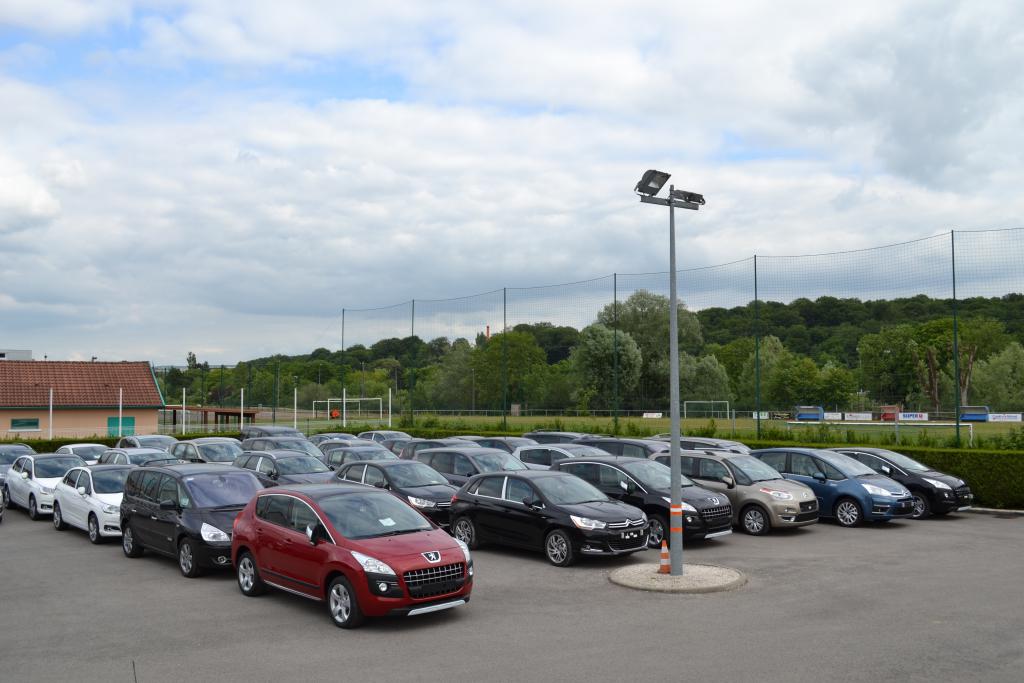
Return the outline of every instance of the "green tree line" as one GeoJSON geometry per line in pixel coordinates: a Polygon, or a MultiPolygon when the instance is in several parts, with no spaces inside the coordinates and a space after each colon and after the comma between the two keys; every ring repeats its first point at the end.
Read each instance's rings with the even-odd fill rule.
{"type": "MultiPolygon", "coordinates": [[[[830,410],[867,409],[887,404],[934,412],[953,409],[958,394],[962,404],[987,404],[995,410],[1024,410],[1024,295],[958,301],[958,376],[954,359],[952,301],[923,296],[877,301],[832,298],[798,299],[790,303],[759,302],[729,309],[711,308],[692,313],[681,304],[678,317],[682,400],[728,400],[738,410],[754,409],[759,386],[762,410],[787,410],[798,404],[821,405],[830,410]]],[[[669,304],[666,297],[640,289],[624,301],[608,303],[583,330],[546,322],[519,325],[487,337],[482,331],[473,339],[391,338],[334,351],[321,347],[306,355],[260,357],[226,369],[202,362],[189,352],[185,366],[157,370],[167,403],[178,402],[184,388],[188,403],[237,405],[244,387],[247,405],[291,406],[293,389],[297,387],[300,407],[309,408],[315,400],[347,396],[386,397],[390,387],[399,410],[412,401],[419,410],[501,410],[506,403],[532,409],[597,411],[666,409],[668,404],[669,304]]]]}

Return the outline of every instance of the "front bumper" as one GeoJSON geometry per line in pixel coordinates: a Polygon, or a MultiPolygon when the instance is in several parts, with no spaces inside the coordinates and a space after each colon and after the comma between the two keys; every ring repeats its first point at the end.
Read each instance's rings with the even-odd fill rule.
{"type": "Polygon", "coordinates": [[[584,531],[579,531],[578,549],[581,554],[592,555],[619,556],[643,550],[648,547],[648,536],[649,524],[623,529],[611,529],[584,531]]]}
{"type": "Polygon", "coordinates": [[[695,512],[683,511],[683,536],[685,540],[696,540],[707,539],[727,535],[732,533],[733,510],[731,505],[719,505],[719,506],[704,508],[695,512]]]}
{"type": "Polygon", "coordinates": [[[770,506],[771,522],[774,527],[789,528],[805,526],[816,523],[819,517],[819,511],[817,499],[799,502],[793,501],[785,501],[775,502],[770,506]]]}
{"type": "Polygon", "coordinates": [[[423,508],[416,508],[421,512],[429,519],[442,528],[447,528],[450,523],[450,502],[446,507],[423,508]]]}
{"type": "Polygon", "coordinates": [[[974,496],[969,487],[964,486],[954,490],[936,490],[933,499],[932,507],[934,512],[945,513],[953,511],[963,511],[968,509],[973,506],[974,500],[974,496]]]}
{"type": "Polygon", "coordinates": [[[400,580],[394,575],[366,574],[359,606],[367,616],[410,616],[448,609],[464,604],[469,601],[473,585],[473,564],[465,565],[460,563],[461,573],[439,577],[435,580],[409,582],[409,575],[416,572],[403,572],[400,580]]]}
{"type": "Polygon", "coordinates": [[[99,532],[101,537],[120,537],[122,534],[120,524],[120,513],[115,513],[111,514],[101,512],[97,514],[97,519],[99,526],[99,532]]]}
{"type": "Polygon", "coordinates": [[[54,497],[52,493],[48,494],[41,492],[34,492],[33,494],[36,500],[37,509],[40,514],[53,514],[54,497]]]}
{"type": "Polygon", "coordinates": [[[894,498],[890,497],[870,496],[871,508],[865,510],[865,519],[870,520],[881,520],[909,518],[913,515],[914,507],[912,495],[904,498],[894,498]]]}
{"type": "Polygon", "coordinates": [[[189,537],[192,539],[196,562],[201,566],[208,568],[232,567],[232,545],[230,542],[218,543],[210,543],[196,537],[189,537]]]}

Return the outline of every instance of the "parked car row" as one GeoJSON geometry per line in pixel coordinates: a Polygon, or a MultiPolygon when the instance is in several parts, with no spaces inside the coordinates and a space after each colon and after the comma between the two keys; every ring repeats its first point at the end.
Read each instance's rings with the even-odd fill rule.
{"type": "MultiPolygon", "coordinates": [[[[670,459],[666,441],[558,433],[558,441],[539,443],[549,432],[524,437],[423,440],[392,432],[320,435],[317,445],[298,433],[251,433],[244,442],[220,437],[171,442],[166,450],[139,445],[96,451],[75,443],[59,454],[36,454],[24,444],[0,446],[3,501],[26,509],[33,520],[50,514],[55,530],[81,529],[94,544],[120,535],[123,554],[134,559],[148,551],[175,559],[183,576],[196,577],[209,568],[234,567],[241,592],[252,597],[271,587],[323,601],[334,624],[349,629],[370,616],[423,613],[459,606],[469,601],[473,580],[472,550],[486,542],[539,551],[555,566],[568,566],[584,556],[621,556],[658,546],[668,538],[670,459]],[[401,441],[400,456],[382,444],[401,441]]],[[[734,447],[687,450],[681,455],[684,537],[689,540],[718,538],[732,533],[733,525],[752,535],[815,523],[820,517],[833,518],[841,526],[951,512],[969,507],[974,499],[966,483],[890,450],[848,447],[825,450],[797,448],[749,449],[734,447]]]]}

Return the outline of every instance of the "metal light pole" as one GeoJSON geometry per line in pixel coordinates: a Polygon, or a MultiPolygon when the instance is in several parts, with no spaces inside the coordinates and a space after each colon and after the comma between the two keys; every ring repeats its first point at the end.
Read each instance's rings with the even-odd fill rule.
{"type": "Polygon", "coordinates": [[[700,194],[677,190],[671,185],[668,200],[655,197],[671,175],[653,170],[648,170],[634,189],[640,196],[641,202],[666,206],[670,208],[670,312],[669,316],[670,336],[670,430],[671,437],[670,454],[670,519],[669,523],[670,575],[678,576],[683,574],[683,515],[681,493],[680,416],[680,401],[677,310],[677,289],[674,211],[675,207],[696,210],[705,202],[700,194]]]}

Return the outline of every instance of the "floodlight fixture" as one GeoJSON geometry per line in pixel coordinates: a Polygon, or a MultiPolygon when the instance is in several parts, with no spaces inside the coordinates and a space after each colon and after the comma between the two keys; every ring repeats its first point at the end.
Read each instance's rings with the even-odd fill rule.
{"type": "Polygon", "coordinates": [[[705,205],[705,200],[703,195],[689,191],[672,189],[670,193],[670,198],[700,205],[705,205]]]}
{"type": "Polygon", "coordinates": [[[642,195],[653,196],[657,194],[668,180],[671,174],[651,169],[645,172],[635,188],[635,192],[642,195]]]}

